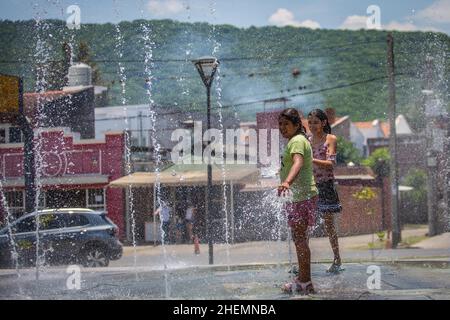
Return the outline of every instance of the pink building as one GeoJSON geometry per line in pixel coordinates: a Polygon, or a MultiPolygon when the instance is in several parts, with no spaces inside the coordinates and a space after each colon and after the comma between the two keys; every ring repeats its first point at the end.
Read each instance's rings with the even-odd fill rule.
{"type": "MultiPolygon", "coordinates": [[[[61,128],[44,129],[40,134],[40,138],[35,137],[35,146],[39,146],[40,152],[36,156],[36,164],[41,159],[41,170],[37,170],[37,184],[40,188],[40,199],[39,208],[78,207],[107,211],[110,218],[119,228],[121,237],[124,236],[125,223],[124,218],[124,207],[125,199],[123,189],[108,188],[108,184],[112,181],[123,176],[124,170],[124,158],[125,142],[123,132],[111,132],[106,134],[103,140],[85,139],[81,140],[77,139],[78,134],[65,131],[61,128]]],[[[2,181],[3,191],[11,214],[17,217],[24,213],[25,206],[25,186],[23,165],[24,161],[23,149],[24,143],[7,143],[0,145],[0,177],[2,181]]],[[[5,214],[0,206],[0,219],[4,220],[5,214]]]]}

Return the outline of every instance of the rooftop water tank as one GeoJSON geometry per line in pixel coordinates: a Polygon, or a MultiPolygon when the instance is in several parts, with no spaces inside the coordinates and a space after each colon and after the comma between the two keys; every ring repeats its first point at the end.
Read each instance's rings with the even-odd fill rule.
{"type": "Polygon", "coordinates": [[[92,84],[92,68],[88,65],[84,63],[77,63],[69,67],[68,80],[68,87],[85,86],[91,86],[92,84]]]}

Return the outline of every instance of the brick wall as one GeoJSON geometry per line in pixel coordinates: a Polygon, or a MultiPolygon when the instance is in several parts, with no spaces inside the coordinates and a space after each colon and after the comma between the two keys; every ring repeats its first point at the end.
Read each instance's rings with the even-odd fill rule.
{"type": "Polygon", "coordinates": [[[382,218],[382,195],[381,188],[374,183],[367,183],[356,185],[341,181],[337,188],[341,203],[343,207],[343,211],[338,216],[337,223],[339,236],[345,236],[361,234],[366,234],[382,230],[383,219],[382,218]],[[355,198],[354,194],[360,191],[363,187],[368,187],[372,189],[376,195],[375,199],[367,200],[360,200],[355,198]]]}

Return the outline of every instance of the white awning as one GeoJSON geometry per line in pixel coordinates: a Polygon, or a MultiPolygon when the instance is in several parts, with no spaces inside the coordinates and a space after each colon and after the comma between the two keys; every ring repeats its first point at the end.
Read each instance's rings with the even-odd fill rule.
{"type": "MultiPolygon", "coordinates": [[[[104,184],[108,184],[109,178],[108,176],[100,175],[75,175],[71,176],[47,177],[41,179],[40,183],[43,187],[63,185],[81,185],[104,184]]],[[[6,179],[2,181],[3,188],[21,188],[25,187],[25,180],[22,176],[21,178],[11,179],[6,179]]]]}
{"type": "MultiPolygon", "coordinates": [[[[166,185],[185,186],[197,186],[206,185],[208,180],[207,175],[207,165],[204,164],[194,165],[176,165],[168,168],[158,174],[155,172],[137,172],[113,181],[109,185],[112,187],[144,187],[159,183],[166,185]]],[[[212,184],[220,184],[224,182],[245,183],[249,183],[256,182],[259,177],[259,170],[253,165],[225,165],[223,171],[220,165],[212,165],[212,184]]]]}

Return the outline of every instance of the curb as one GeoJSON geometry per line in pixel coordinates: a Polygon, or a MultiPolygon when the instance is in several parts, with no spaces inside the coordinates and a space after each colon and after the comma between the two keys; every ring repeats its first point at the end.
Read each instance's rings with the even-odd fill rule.
{"type": "MultiPolygon", "coordinates": [[[[288,261],[284,261],[277,263],[270,262],[266,263],[249,263],[229,265],[197,265],[166,270],[170,273],[194,270],[208,270],[221,272],[224,271],[235,271],[257,269],[255,270],[266,269],[289,268],[297,263],[291,263],[288,261]]],[[[345,260],[344,266],[347,264],[379,264],[405,266],[411,266],[427,268],[450,269],[450,260],[447,256],[443,258],[435,259],[410,259],[388,260],[376,260],[376,261],[364,259],[345,260]]],[[[125,272],[134,272],[134,267],[117,267],[95,268],[85,268],[82,270],[96,273],[125,272]]],[[[16,272],[10,269],[0,269],[0,278],[12,278],[17,276],[16,272]]],[[[135,268],[137,273],[144,272],[164,272],[165,270],[160,268],[139,267],[135,268]]],[[[312,261],[311,264],[325,264],[332,263],[332,259],[328,260],[312,261]]],[[[22,269],[22,272],[30,271],[30,269],[22,269]]],[[[60,267],[65,269],[65,266],[60,267]]]]}
{"type": "Polygon", "coordinates": [[[400,261],[385,262],[385,264],[392,265],[412,266],[417,267],[427,268],[446,269],[450,269],[450,260],[398,260],[400,261]]]}

